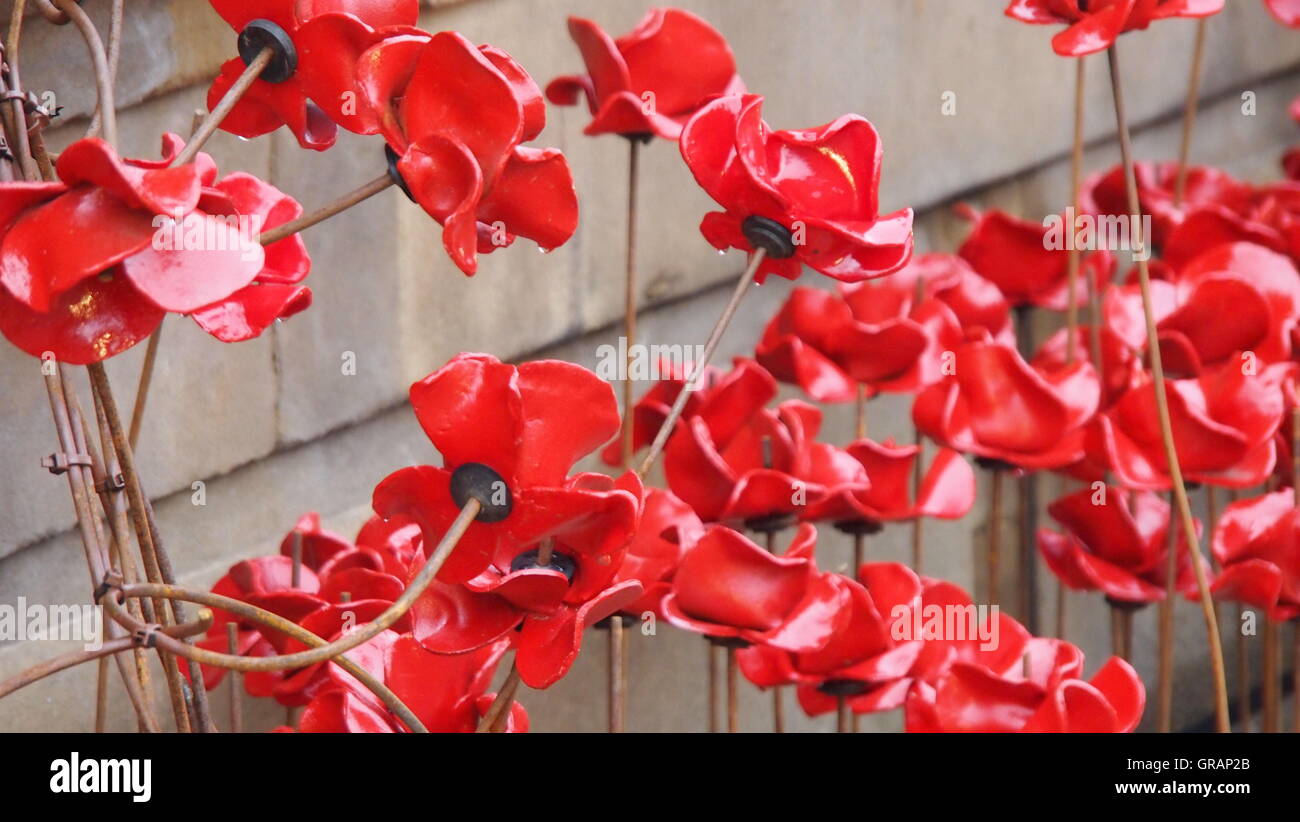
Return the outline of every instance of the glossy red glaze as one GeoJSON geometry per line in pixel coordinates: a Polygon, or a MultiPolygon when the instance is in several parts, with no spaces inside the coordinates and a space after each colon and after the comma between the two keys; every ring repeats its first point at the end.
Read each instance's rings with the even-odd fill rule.
{"type": "Polygon", "coordinates": [[[787,259],[766,258],[756,274],[759,283],[772,274],[795,280],[805,265],[841,281],[854,282],[887,274],[904,266],[912,252],[912,213],[909,208],[880,217],[877,199],[882,153],[878,134],[867,120],[857,115],[846,115],[822,127],[797,131],[772,131],[761,118],[762,97],[753,95],[719,97],[701,108],[686,125],[679,140],[682,154],[700,186],[726,210],[707,214],[700,227],[706,239],[718,249],[736,248],[751,253],[754,249],[741,230],[745,220],[753,215],[774,220],[791,232],[796,253],[787,259]]]}
{"type": "Polygon", "coordinates": [[[1066,57],[1080,57],[1101,51],[1111,46],[1122,33],[1146,28],[1156,20],[1175,18],[1201,18],[1216,14],[1224,8],[1224,0],[1012,0],[1005,10],[1006,15],[1022,22],[1034,24],[1062,24],[1069,27],[1052,37],[1052,48],[1059,55],[1066,57]]]}
{"type": "Polygon", "coordinates": [[[652,8],[629,34],[611,39],[594,21],[570,16],[567,27],[583,58],[588,74],[555,78],[546,87],[546,97],[557,105],[574,105],[584,98],[593,117],[583,132],[589,135],[618,134],[633,137],[649,134],[676,141],[686,121],[712,96],[744,93],[744,85],[737,74],[734,55],[723,36],[701,18],[677,8],[652,8]]]}
{"type": "Polygon", "coordinates": [[[531,148],[522,144],[538,136],[545,124],[545,104],[540,91],[527,72],[503,51],[487,45],[477,47],[459,33],[447,31],[436,34],[403,34],[386,38],[363,53],[356,76],[363,103],[376,115],[376,127],[399,157],[397,168],[413,197],[443,228],[443,244],[454,263],[469,276],[477,270],[477,255],[510,245],[517,236],[527,237],[547,251],[566,243],[576,229],[578,216],[575,188],[567,162],[560,150],[531,148]]]}

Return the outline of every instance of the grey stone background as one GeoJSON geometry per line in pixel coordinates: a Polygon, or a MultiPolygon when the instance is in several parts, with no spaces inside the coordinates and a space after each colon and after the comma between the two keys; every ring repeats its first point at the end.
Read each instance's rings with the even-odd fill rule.
{"type": "MultiPolygon", "coordinates": [[[[559,357],[594,367],[597,346],[617,340],[622,306],[626,143],[613,137],[585,138],[586,109],[549,108],[547,129],[535,144],[560,146],[573,166],[583,214],[578,232],[569,245],[543,256],[527,241],[484,258],[476,278],[461,276],[442,252],[438,226],[392,190],[306,233],[315,306],[247,344],[223,346],[182,318],[168,318],[139,451],[145,479],[183,584],[209,585],[238,559],[271,551],[302,511],[318,510],[328,527],[350,535],[367,516],[370,488],[396,467],[437,459],[405,404],[406,387],[460,351],[487,351],[505,359],[559,357]],[[357,374],[345,377],[340,366],[346,351],[356,355],[357,374]],[[195,481],[206,483],[206,506],[190,504],[195,481]]],[[[1074,67],[1050,51],[1051,28],[1023,26],[1002,16],[1003,0],[681,0],[728,36],[750,89],[766,95],[765,118],[777,128],[812,126],[853,110],[870,118],[884,137],[883,209],[916,208],[918,251],[953,250],[966,229],[949,207],[961,199],[1038,219],[1067,202],[1074,67]],[[941,114],[943,94],[956,93],[956,116],[941,114]]],[[[0,344],[0,602],[84,602],[86,578],[65,482],[38,468],[55,443],[37,362],[0,344]]],[[[1278,154],[1300,136],[1285,107],[1300,91],[1300,34],[1275,25],[1258,0],[1235,0],[1210,26],[1193,158],[1259,182],[1278,177],[1278,154]],[[1242,114],[1244,92],[1256,94],[1257,115],[1242,114]]],[[[701,343],[743,262],[738,255],[718,256],[696,228],[710,201],[693,183],[673,144],[658,141],[642,152],[640,254],[643,341],[701,343]]],[[[133,0],[128,5],[119,89],[121,149],[128,156],[152,156],[165,129],[186,134],[219,63],[234,54],[234,35],[201,0],[133,0]]],[[[564,26],[566,13],[592,17],[614,34],[627,31],[652,3],[647,0],[473,0],[428,4],[420,24],[430,31],[453,29],[508,50],[541,82],[582,67],[564,26]]],[[[382,172],[381,142],[344,133],[329,153],[303,152],[286,131],[247,143],[219,133],[207,146],[224,171],[246,170],[272,181],[310,209],[382,172]]],[[[1138,158],[1173,158],[1195,24],[1170,20],[1120,41],[1138,158]]],[[[663,625],[655,636],[631,636],[629,730],[698,730],[704,726],[704,643],[663,625]]],[[[30,91],[52,90],[65,110],[50,140],[56,149],[81,136],[94,101],[84,48],[72,27],[55,28],[35,18],[23,33],[23,78],[30,91]]],[[[0,731],[88,730],[93,718],[94,666],[81,666],[0,701],[0,731]]],[[[572,674],[546,692],[521,692],[537,730],[601,730],[604,726],[604,634],[593,632],[572,674]]],[[[1176,709],[1180,724],[1199,722],[1210,711],[1201,622],[1194,606],[1180,604],[1176,709]]],[[[987,526],[981,504],[961,522],[926,525],[926,573],[976,586],[971,546],[987,526]]],[[[1104,56],[1088,59],[1088,168],[1118,162],[1104,56]]],[[[791,284],[776,279],[750,294],[719,355],[747,355],[791,284]]],[[[1096,597],[1070,596],[1068,632],[1096,668],[1109,652],[1106,610],[1096,597]]],[[[907,401],[883,398],[870,404],[872,436],[912,437],[907,401]]],[[[0,678],[65,650],[58,642],[0,643],[0,678]]],[[[1149,685],[1154,684],[1154,612],[1137,615],[1136,663],[1149,685]]],[[[770,729],[769,698],[742,683],[742,729],[770,729]]],[[[142,347],[109,362],[120,402],[130,404],[142,347]]],[[[873,537],[870,556],[902,560],[910,556],[907,526],[873,537]]],[[[824,567],[847,566],[848,541],[827,530],[818,551],[824,567]]],[[[849,407],[827,408],[826,440],[843,443],[853,433],[849,407]]],[[[284,718],[278,705],[249,706],[248,726],[267,728],[284,718]]],[[[827,731],[834,720],[802,718],[791,695],[787,712],[794,728],[827,731]]],[[[114,729],[133,728],[124,696],[113,680],[114,729]]],[[[1055,585],[1042,571],[1043,623],[1050,626],[1055,585]]],[[[867,719],[864,729],[897,730],[898,712],[867,719]]],[[[107,30],[107,3],[85,3],[102,30],[107,30]]],[[[1048,478],[1041,497],[1054,497],[1059,483],[1048,478]]],[[[801,284],[829,287],[811,271],[801,284]]]]}

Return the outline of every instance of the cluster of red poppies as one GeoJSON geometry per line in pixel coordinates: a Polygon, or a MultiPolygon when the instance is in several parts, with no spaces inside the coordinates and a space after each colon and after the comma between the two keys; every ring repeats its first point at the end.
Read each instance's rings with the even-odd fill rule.
{"type": "MultiPolygon", "coordinates": [[[[431,561],[438,573],[405,615],[350,654],[432,730],[473,731],[490,711],[489,681],[507,651],[522,683],[544,689],[568,674],[589,628],[614,615],[653,616],[735,650],[741,670],[759,688],[795,686],[805,712],[903,710],[908,731],[1132,731],[1144,713],[1145,687],[1129,664],[1115,657],[1085,680],[1081,650],[994,612],[961,636],[930,625],[929,613],[979,613],[964,589],[893,562],[864,562],[847,576],[817,567],[818,523],[858,537],[919,517],[962,518],[976,503],[975,463],[991,472],[1054,472],[1090,484],[1049,504],[1063,531],[1038,534],[1042,556],[1064,585],[1135,605],[1194,590],[1193,555],[1158,492],[1172,488],[1148,357],[1144,298],[1153,311],[1181,473],[1188,481],[1237,489],[1280,488],[1230,505],[1213,530],[1214,594],[1261,608],[1276,622],[1300,617],[1300,525],[1289,474],[1300,406],[1300,181],[1251,186],[1214,168],[1138,165],[1140,210],[1152,218],[1149,296],[1106,249],[1073,258],[1050,224],[962,207],[973,227],[958,252],[914,255],[911,209],[879,214],[880,139],[872,124],[856,114],[808,130],[772,130],[762,118],[763,97],[747,92],[725,39],[698,16],[656,8],[630,34],[613,39],[587,19],[568,22],[588,73],[553,80],[544,95],[555,105],[589,104],[588,134],[675,140],[696,181],[720,205],[699,226],[709,244],[750,254],[753,279],[799,278],[805,266],[837,280],[835,291],[798,286],[766,327],[752,358],[660,381],[630,410],[633,451],[663,435],[664,488],[646,488],[640,473],[573,472],[575,464],[598,450],[609,465],[621,465],[619,409],[611,386],[583,367],[551,359],[514,365],[464,352],[410,388],[410,404],[443,463],[399,469],[374,488],[374,517],[351,542],[304,516],[274,555],[236,563],[212,590],[271,612],[329,641],[389,610],[431,561]],[[859,438],[843,447],[818,441],[822,410],[798,398],[777,402],[779,381],[797,386],[815,403],[866,402],[880,393],[911,395],[914,426],[938,448],[859,438]],[[1089,323],[1061,330],[1035,350],[1017,319],[1033,309],[1072,312],[1092,295],[1089,323]],[[795,529],[783,552],[776,535],[795,529]]],[[[208,97],[215,109],[254,63],[265,64],[220,127],[247,138],[288,126],[305,149],[329,149],[339,128],[383,136],[391,179],[441,224],[447,253],[469,275],[482,254],[526,236],[546,250],[568,241],[578,223],[573,178],[560,151],[527,147],[546,123],[543,92],[507,53],[451,33],[416,29],[417,0],[211,0],[239,36],[240,57],[225,64],[208,97]]],[[[267,244],[241,242],[239,217],[266,231],[300,216],[298,203],[250,174],[219,175],[207,154],[176,164],[183,143],[167,134],[161,161],[123,160],[100,138],[79,140],[57,157],[58,182],[0,183],[0,331],[27,352],[72,363],[100,362],[150,335],[167,311],[188,314],[222,341],[246,339],[309,304],[307,251],[296,233],[267,244]],[[176,242],[159,247],[160,224],[176,242]]],[[[295,671],[246,675],[247,691],[301,708],[300,731],[404,731],[405,724],[340,666],[324,661],[295,671]]],[[[1217,14],[1223,0],[1013,0],[1006,14],[1027,22],[1067,24],[1052,42],[1058,54],[1081,57],[1159,19],[1217,14]]],[[[263,657],[305,650],[303,643],[262,624],[219,613],[203,646],[224,651],[234,621],[238,654],[263,657]]],[[[1085,218],[1128,217],[1122,168],[1091,178],[1080,205],[1085,218]]],[[[1297,3],[1271,0],[1279,19],[1300,24],[1297,3]]],[[[513,702],[503,728],[526,731],[528,716],[513,702]]]]}

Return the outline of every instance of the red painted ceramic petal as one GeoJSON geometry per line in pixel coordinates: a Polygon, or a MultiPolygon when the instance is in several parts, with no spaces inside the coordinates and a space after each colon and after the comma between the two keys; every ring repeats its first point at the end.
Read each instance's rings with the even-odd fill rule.
{"type": "Polygon", "coordinates": [[[674,597],[681,610],[692,618],[761,631],[776,630],[805,598],[814,570],[806,560],[775,557],[731,529],[714,526],[685,555],[674,579],[674,597]]]}
{"type": "Polygon", "coordinates": [[[596,24],[588,19],[571,16],[568,20],[568,31],[577,45],[585,63],[596,100],[601,101],[613,94],[631,89],[627,66],[613,40],[596,24]]]}
{"type": "Polygon", "coordinates": [[[597,597],[578,607],[564,606],[555,614],[546,619],[532,618],[525,621],[518,640],[515,661],[522,681],[533,689],[545,689],[566,675],[581,649],[583,635],[587,627],[621,610],[643,592],[639,582],[630,581],[609,588],[597,597]]]}
{"type": "Polygon", "coordinates": [[[60,295],[48,314],[32,310],[0,288],[0,332],[15,345],[32,356],[41,357],[51,354],[58,361],[79,365],[98,362],[125,351],[150,335],[163,319],[165,313],[155,307],[138,293],[126,278],[117,273],[107,280],[99,277],[88,278],[60,295]]]}
{"type": "MultiPolygon", "coordinates": [[[[449,486],[450,474],[445,470],[428,466],[413,466],[393,472],[375,487],[372,502],[375,512],[385,518],[401,517],[405,521],[414,520],[420,524],[426,554],[431,554],[459,512],[450,495],[449,486]]],[[[449,583],[463,582],[476,576],[488,567],[502,531],[492,524],[476,522],[470,525],[438,572],[438,578],[449,583]]]]}
{"type": "Polygon", "coordinates": [[[491,643],[518,625],[524,614],[503,598],[490,594],[477,594],[460,585],[451,585],[436,581],[420,596],[410,610],[412,633],[424,648],[435,653],[464,653],[491,643]]]}
{"type": "Polygon", "coordinates": [[[639,91],[652,90],[656,109],[666,115],[690,112],[709,96],[726,92],[736,73],[735,59],[726,41],[719,32],[699,17],[679,9],[651,9],[633,31],[617,40],[616,45],[626,63],[631,88],[639,91]]]}
{"type": "Polygon", "coordinates": [[[11,297],[39,311],[46,311],[59,296],[88,278],[100,274],[131,255],[149,247],[155,233],[151,215],[144,211],[130,209],[104,189],[81,186],[43,204],[27,210],[9,229],[0,241],[0,283],[11,297]]]}
{"type": "Polygon", "coordinates": [[[85,138],[72,144],[59,155],[56,169],[61,181],[71,187],[88,184],[104,190],[129,207],[169,215],[177,211],[186,213],[198,203],[203,167],[196,163],[170,168],[139,167],[122,160],[106,142],[98,138],[85,138]]]}
{"type": "Polygon", "coordinates": [[[422,51],[430,36],[426,34],[409,33],[390,36],[363,52],[356,66],[356,81],[359,94],[358,107],[368,109],[376,119],[375,125],[395,151],[403,154],[414,137],[407,135],[398,108],[418,64],[422,51]]]}
{"type": "Polygon", "coordinates": [[[444,31],[433,35],[421,51],[420,58],[400,103],[400,116],[408,139],[418,142],[435,135],[465,146],[481,169],[485,188],[490,188],[524,132],[524,107],[508,80],[480,50],[459,33],[444,31]]]}
{"type": "Polygon", "coordinates": [[[1088,682],[1105,697],[1109,705],[1114,709],[1118,724],[1117,732],[1130,733],[1136,728],[1141,719],[1145,706],[1146,695],[1144,683],[1130,664],[1119,657],[1111,657],[1088,682]]]}
{"type": "MultiPolygon", "coordinates": [[[[525,442],[528,411],[521,396],[521,371],[488,355],[461,354],[434,373],[411,386],[410,395],[412,407],[426,435],[442,455],[446,468],[452,469],[469,462],[482,463],[496,471],[514,491],[521,472],[520,461],[525,442]]],[[[567,472],[572,460],[561,469],[560,478],[567,472]]]]}
{"type": "Polygon", "coordinates": [[[491,225],[500,222],[509,233],[533,240],[544,251],[549,251],[567,242],[572,236],[578,225],[578,203],[571,172],[564,156],[558,149],[540,149],[516,147],[492,187],[479,203],[477,215],[479,222],[491,225]]]}
{"type": "MultiPolygon", "coordinates": [[[[240,99],[222,122],[220,128],[225,131],[247,139],[251,139],[274,131],[284,124],[284,120],[266,100],[253,97],[245,97],[240,99]]],[[[209,110],[215,108],[230,89],[246,67],[241,58],[234,58],[224,63],[209,89],[206,102],[209,110]]]]}
{"type": "Polygon", "coordinates": [[[229,343],[240,342],[257,337],[276,320],[286,318],[304,310],[312,304],[312,294],[309,288],[292,285],[254,284],[237,291],[228,298],[190,313],[200,328],[223,342],[229,343]]]}
{"type": "MultiPolygon", "coordinates": [[[[189,313],[229,297],[252,282],[262,268],[263,252],[260,245],[243,236],[239,229],[218,218],[192,212],[178,231],[202,230],[209,239],[199,250],[148,247],[122,261],[121,269],[141,293],[160,308],[179,313],[189,313]]],[[[173,232],[173,224],[169,219],[160,231],[173,232]]]]}
{"type": "Polygon", "coordinates": [[[434,134],[424,136],[408,147],[398,164],[399,172],[419,204],[444,227],[443,238],[444,246],[454,263],[468,276],[476,272],[479,235],[477,211],[484,189],[483,172],[468,147],[456,140],[434,134]]]}

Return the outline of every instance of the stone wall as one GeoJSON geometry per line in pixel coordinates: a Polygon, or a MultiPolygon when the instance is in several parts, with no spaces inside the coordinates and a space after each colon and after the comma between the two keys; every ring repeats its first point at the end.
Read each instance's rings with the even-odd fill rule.
{"type": "MultiPolygon", "coordinates": [[[[167,320],[138,455],[182,582],[207,586],[237,559],[270,551],[301,512],[318,509],[329,527],[349,534],[366,518],[372,485],[396,467],[436,459],[405,404],[406,387],[462,350],[487,351],[510,360],[554,355],[593,367],[598,345],[616,340],[622,308],[626,142],[583,137],[586,110],[549,108],[547,129],[535,143],[562,147],[573,166],[582,209],[582,225],[569,245],[543,256],[525,241],[483,259],[478,276],[466,279],[445,259],[437,225],[393,190],[307,232],[315,305],[252,342],[222,346],[181,317],[167,320]],[[204,482],[206,505],[192,505],[193,483],[204,482]],[[351,353],[357,373],[340,368],[351,353]]],[[[1049,51],[1050,30],[1016,24],[1000,15],[1002,0],[683,0],[728,36],[750,88],[766,95],[765,117],[777,127],[812,126],[851,110],[867,115],[882,133],[885,155],[881,207],[918,209],[918,250],[952,250],[966,230],[949,205],[962,199],[1036,218],[1064,207],[1067,194],[1074,65],[1049,51]],[[946,92],[955,93],[956,116],[940,112],[946,92]]],[[[0,350],[0,514],[0,601],[82,602],[86,579],[65,482],[38,469],[40,457],[53,450],[53,433],[37,363],[4,344],[0,350]]],[[[1300,135],[1284,109],[1300,91],[1300,34],[1278,27],[1255,0],[1235,0],[1210,26],[1194,158],[1258,181],[1277,176],[1277,156],[1300,135]],[[1244,115],[1241,94],[1254,92],[1258,114],[1244,115]]],[[[718,256],[697,233],[698,219],[710,206],[670,144],[657,141],[642,152],[640,248],[644,340],[667,343],[701,343],[742,263],[738,255],[718,256]]],[[[121,148],[129,157],[154,154],[162,131],[187,133],[218,65],[234,53],[234,35],[201,0],[131,0],[119,80],[121,148]]],[[[651,4],[645,0],[474,0],[429,4],[420,25],[429,30],[453,29],[508,50],[541,82],[582,67],[563,22],[568,12],[594,18],[614,32],[626,31],[651,4]]],[[[329,153],[304,152],[285,132],[246,143],[220,133],[207,147],[224,170],[244,169],[270,180],[311,208],[383,172],[381,142],[345,134],[329,153]]],[[[1140,158],[1174,155],[1195,24],[1173,20],[1122,41],[1126,85],[1140,158]]],[[[631,637],[630,730],[688,730],[702,727],[704,645],[664,626],[652,637],[631,637]]],[[[23,33],[23,78],[29,90],[53,90],[64,109],[50,140],[56,150],[81,135],[94,102],[84,49],[75,32],[35,18],[23,33]]],[[[93,714],[93,666],[82,666],[0,702],[0,730],[86,730],[93,714]]],[[[594,633],[573,674],[546,693],[524,693],[537,730],[603,728],[603,634],[594,633]]],[[[982,508],[959,522],[927,526],[927,572],[974,585],[970,545],[987,524],[982,508]]],[[[1092,58],[1088,67],[1088,167],[1117,162],[1105,59],[1092,58]]],[[[1199,673],[1201,626],[1192,607],[1179,614],[1187,672],[1178,678],[1177,708],[1184,722],[1198,722],[1210,707],[1205,677],[1199,673]]],[[[791,284],[775,280],[749,296],[719,355],[746,355],[791,284]]],[[[1105,611],[1094,598],[1071,597],[1069,633],[1096,664],[1106,653],[1105,611]]],[[[871,403],[872,435],[912,438],[907,403],[888,399],[871,403]]],[[[57,643],[0,644],[0,678],[61,651],[57,643]]],[[[143,352],[137,349],[109,363],[120,403],[129,405],[143,352]]],[[[908,552],[907,528],[873,538],[871,555],[902,560],[908,552]]],[[[744,686],[746,729],[768,728],[767,698],[744,686]]],[[[830,408],[824,437],[842,443],[852,435],[848,409],[830,408]]],[[[849,546],[828,532],[819,553],[826,567],[845,563],[849,546]]],[[[1136,648],[1153,647],[1154,613],[1138,615],[1136,648]]],[[[88,2],[92,17],[106,30],[106,2],[88,2]]],[[[278,722],[281,709],[261,705],[256,720],[278,722]]],[[[1138,667],[1154,682],[1154,654],[1143,654],[1138,667]]],[[[867,726],[897,729],[897,714],[878,718],[867,726]]],[[[1044,613],[1049,615],[1055,585],[1043,580],[1044,613]]],[[[825,729],[829,722],[798,719],[799,727],[825,729]]],[[[826,286],[810,273],[803,284],[826,286]]]]}

